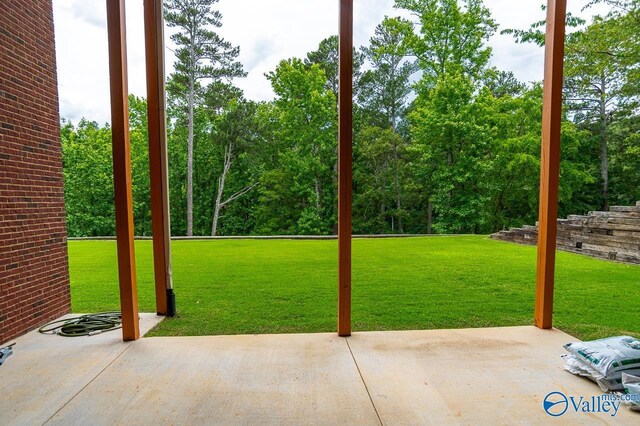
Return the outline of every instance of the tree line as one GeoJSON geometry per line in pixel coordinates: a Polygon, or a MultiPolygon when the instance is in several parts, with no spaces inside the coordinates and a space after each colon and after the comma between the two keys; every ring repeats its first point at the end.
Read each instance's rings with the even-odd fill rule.
{"type": "MultiPolygon", "coordinates": [[[[411,18],[385,17],[366,46],[354,49],[354,109],[353,220],[354,234],[406,233],[486,233],[537,221],[542,102],[542,82],[520,83],[512,72],[489,66],[492,53],[487,41],[499,29],[482,0],[395,0],[395,6],[411,18]]],[[[330,36],[304,57],[284,59],[267,76],[276,98],[268,102],[249,101],[233,82],[247,75],[238,59],[239,49],[215,32],[222,24],[222,15],[214,8],[218,0],[166,0],[166,23],[175,29],[172,39],[177,47],[175,71],[167,81],[171,223],[173,235],[323,235],[335,233],[337,221],[337,142],[338,36],[330,36]]],[[[586,22],[569,14],[565,66],[565,109],[562,130],[560,214],[564,215],[640,201],[640,98],[640,0],[595,0],[612,5],[609,13],[586,22]]],[[[63,120],[61,128],[69,236],[114,235],[112,163],[110,126],[83,119],[76,124],[63,120]]],[[[130,95],[130,108],[135,234],[151,234],[146,109],[145,99],[130,95]]],[[[544,22],[537,22],[527,29],[503,29],[518,42],[544,44],[544,22]]]]}

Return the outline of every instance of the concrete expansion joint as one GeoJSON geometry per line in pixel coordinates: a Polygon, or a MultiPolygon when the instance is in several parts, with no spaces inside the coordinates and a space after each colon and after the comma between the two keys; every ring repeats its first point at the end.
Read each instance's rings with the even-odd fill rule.
{"type": "MultiPolygon", "coordinates": [[[[361,380],[364,386],[373,408],[375,412],[378,419],[380,425],[383,426],[384,424],[378,411],[377,407],[376,407],[369,389],[358,364],[351,347],[349,343],[349,339],[345,337],[345,341],[350,353],[361,380]]],[[[351,336],[346,336],[349,337],[351,336]]]]}
{"type": "Polygon", "coordinates": [[[56,411],[43,423],[43,426],[47,424],[60,412],[97,379],[119,359],[135,342],[131,341],[132,342],[126,342],[125,346],[121,352],[113,359],[97,374],[89,381],[56,411]]]}

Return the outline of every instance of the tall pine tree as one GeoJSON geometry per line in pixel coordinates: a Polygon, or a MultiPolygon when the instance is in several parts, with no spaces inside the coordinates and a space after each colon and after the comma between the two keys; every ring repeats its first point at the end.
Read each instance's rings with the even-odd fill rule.
{"type": "Polygon", "coordinates": [[[179,99],[188,115],[187,156],[187,236],[193,236],[193,188],[194,158],[193,154],[194,138],[194,112],[196,103],[200,101],[202,96],[202,89],[199,81],[204,79],[215,80],[228,79],[245,76],[242,65],[236,60],[241,50],[219,36],[214,29],[222,27],[222,15],[212,7],[220,0],[168,0],[165,5],[166,9],[165,19],[168,25],[178,29],[178,33],[172,34],[171,39],[177,46],[176,53],[175,73],[171,76],[170,93],[179,99]]]}

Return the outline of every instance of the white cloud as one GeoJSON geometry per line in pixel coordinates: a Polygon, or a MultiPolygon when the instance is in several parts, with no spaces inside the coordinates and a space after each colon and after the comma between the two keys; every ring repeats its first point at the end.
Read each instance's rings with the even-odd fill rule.
{"type": "Polygon", "coordinates": [[[81,20],[98,27],[103,27],[105,20],[105,12],[104,8],[97,7],[94,1],[71,0],[68,4],[70,3],[74,18],[81,20]]]}
{"type": "MultiPolygon", "coordinates": [[[[264,74],[274,69],[280,60],[296,56],[303,57],[310,51],[315,49],[321,40],[338,32],[338,0],[221,0],[218,6],[223,15],[223,26],[220,30],[222,36],[241,48],[240,60],[249,74],[247,78],[238,80],[238,84],[249,99],[266,100],[274,96],[264,74]]],[[[59,90],[62,116],[77,121],[82,117],[106,123],[110,118],[109,99],[108,60],[105,4],[103,0],[53,0],[56,36],[59,90]]],[[[498,34],[491,39],[494,56],[491,63],[501,69],[512,70],[521,81],[542,80],[543,50],[535,46],[515,44],[510,36],[502,36],[498,34]]],[[[144,31],[142,1],[127,1],[127,26],[129,91],[139,96],[145,96],[144,31]]],[[[545,18],[540,8],[541,0],[484,0],[501,28],[527,28],[532,22],[545,18]]],[[[354,44],[359,45],[366,44],[376,26],[386,15],[395,16],[401,13],[393,8],[393,0],[354,0],[354,44]]],[[[586,0],[570,2],[571,12],[579,13],[586,0]]],[[[167,51],[167,73],[172,71],[173,54],[167,51]]]]}
{"type": "MultiPolygon", "coordinates": [[[[58,79],[61,116],[77,122],[82,117],[103,123],[110,121],[109,75],[105,1],[97,0],[53,0],[55,25],[58,79]]],[[[127,22],[129,91],[138,95],[146,96],[144,54],[144,33],[142,17],[142,2],[128,1],[127,6],[127,22]]]]}

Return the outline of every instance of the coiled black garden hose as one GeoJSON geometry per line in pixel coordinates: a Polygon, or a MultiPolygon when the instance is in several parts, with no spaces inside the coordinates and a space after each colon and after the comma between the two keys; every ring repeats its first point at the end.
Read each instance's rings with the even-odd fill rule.
{"type": "Polygon", "coordinates": [[[72,318],[57,320],[49,323],[38,329],[39,332],[45,334],[57,334],[61,336],[69,337],[88,336],[122,328],[122,318],[120,312],[101,312],[103,313],[88,314],[72,318]]]}

